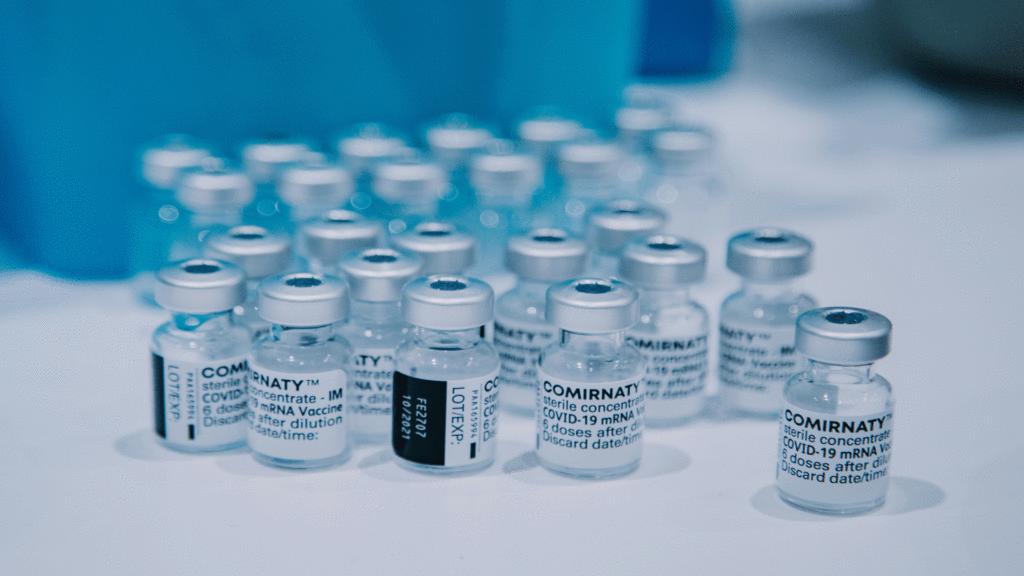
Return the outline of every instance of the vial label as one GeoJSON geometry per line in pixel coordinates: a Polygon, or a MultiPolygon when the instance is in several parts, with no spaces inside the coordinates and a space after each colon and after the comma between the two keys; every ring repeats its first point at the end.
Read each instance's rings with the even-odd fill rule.
{"type": "Polygon", "coordinates": [[[642,378],[600,383],[570,382],[551,377],[540,368],[538,374],[540,384],[537,396],[537,430],[536,449],[539,457],[549,463],[569,469],[610,469],[630,464],[641,458],[644,427],[644,410],[645,396],[642,378]]]}
{"type": "Polygon", "coordinates": [[[776,412],[781,401],[781,390],[786,381],[800,370],[800,359],[795,350],[795,323],[777,326],[759,325],[739,325],[722,322],[720,326],[720,349],[719,378],[724,391],[738,408],[758,412],[776,412]]]}
{"type": "Polygon", "coordinates": [[[392,394],[395,366],[394,349],[382,348],[356,348],[351,358],[351,379],[349,409],[351,416],[350,427],[353,432],[370,436],[390,436],[392,421],[392,394]]]}
{"type": "Polygon", "coordinates": [[[414,463],[438,466],[460,466],[494,458],[496,443],[499,369],[485,377],[445,381],[420,379],[395,371],[394,380],[392,442],[396,455],[414,463]]]}
{"type": "Polygon", "coordinates": [[[152,352],[154,382],[155,428],[157,435],[174,444],[187,444],[197,448],[222,446],[243,441],[246,431],[248,364],[246,356],[241,356],[202,363],[177,362],[152,352]]]}
{"type": "Polygon", "coordinates": [[[708,335],[704,333],[690,337],[680,337],[658,338],[643,332],[627,332],[626,340],[642,353],[646,366],[645,385],[648,414],[651,418],[655,418],[659,412],[663,412],[670,417],[676,404],[686,404],[703,393],[708,365],[707,352],[708,335]]]}
{"type": "Polygon", "coordinates": [[[791,496],[812,502],[827,505],[844,505],[871,502],[884,496],[888,486],[893,415],[891,410],[863,416],[842,416],[812,412],[784,402],[780,417],[778,456],[776,476],[779,489],[791,496]]]}
{"type": "Polygon", "coordinates": [[[546,324],[531,323],[510,319],[498,314],[494,323],[494,344],[501,360],[502,406],[532,410],[536,404],[538,379],[537,366],[539,355],[542,349],[556,340],[558,329],[546,324]]]}
{"type": "Polygon", "coordinates": [[[269,457],[287,460],[315,460],[334,457],[344,452],[347,445],[347,422],[344,417],[346,398],[346,374],[342,369],[316,373],[291,373],[268,370],[250,361],[249,403],[251,412],[248,444],[255,452],[269,457]]]}

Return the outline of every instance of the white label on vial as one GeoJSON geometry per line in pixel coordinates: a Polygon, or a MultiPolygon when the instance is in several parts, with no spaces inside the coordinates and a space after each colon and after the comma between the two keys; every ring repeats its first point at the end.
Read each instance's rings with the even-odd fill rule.
{"type": "Polygon", "coordinates": [[[251,413],[251,424],[248,435],[249,446],[257,453],[274,458],[290,460],[315,460],[333,457],[343,453],[347,444],[347,422],[344,415],[347,399],[345,371],[341,370],[313,373],[288,373],[264,369],[250,360],[249,401],[251,413]]]}
{"type": "Polygon", "coordinates": [[[352,432],[373,436],[390,436],[391,428],[393,378],[395,369],[394,349],[382,348],[356,348],[351,358],[351,366],[349,373],[351,377],[349,408],[352,419],[349,424],[352,432]]]}
{"type": "Polygon", "coordinates": [[[558,331],[555,327],[542,323],[530,323],[512,319],[499,315],[494,321],[494,345],[501,359],[502,401],[504,406],[532,410],[536,403],[538,378],[537,373],[537,365],[540,352],[543,348],[555,341],[558,331]]]}
{"type": "Polygon", "coordinates": [[[813,412],[784,403],[780,418],[777,470],[777,483],[780,490],[797,498],[826,505],[844,505],[870,502],[884,496],[888,486],[893,417],[892,410],[861,416],[843,416],[813,412]]]}
{"type": "Polygon", "coordinates": [[[210,361],[206,363],[177,362],[153,352],[152,356],[153,364],[156,433],[170,443],[194,446],[198,448],[222,446],[243,441],[248,424],[246,420],[247,409],[246,386],[248,375],[248,363],[245,356],[210,361]]]}
{"type": "Polygon", "coordinates": [[[719,378],[723,388],[736,399],[740,408],[775,413],[781,401],[781,390],[786,381],[800,370],[800,358],[795,351],[795,323],[780,326],[734,325],[722,322],[720,326],[720,351],[719,378]]]}
{"type": "Polygon", "coordinates": [[[537,434],[536,447],[538,455],[544,461],[564,468],[597,470],[618,468],[633,463],[641,457],[644,426],[644,404],[645,396],[642,378],[602,383],[570,382],[548,376],[541,367],[538,371],[540,385],[537,397],[537,434]]]}
{"type": "Polygon", "coordinates": [[[707,333],[686,337],[676,336],[658,337],[649,333],[629,331],[625,339],[642,353],[646,366],[645,385],[647,400],[648,416],[652,418],[661,417],[671,417],[675,408],[690,404],[703,393],[707,370],[707,345],[708,337],[707,333]]]}
{"type": "Polygon", "coordinates": [[[490,374],[472,379],[442,381],[422,379],[395,372],[394,385],[392,444],[396,454],[401,458],[421,464],[437,466],[462,466],[494,458],[496,446],[499,369],[490,374]]]}

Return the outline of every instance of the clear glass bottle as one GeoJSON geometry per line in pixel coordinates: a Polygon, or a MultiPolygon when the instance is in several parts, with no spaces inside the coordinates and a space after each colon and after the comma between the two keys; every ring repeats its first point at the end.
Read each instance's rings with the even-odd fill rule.
{"type": "Polygon", "coordinates": [[[563,182],[558,204],[555,208],[554,225],[576,235],[583,235],[590,212],[600,205],[625,195],[619,173],[624,157],[623,151],[615,143],[594,138],[589,138],[563,145],[558,152],[559,171],[563,182]]]}
{"type": "Polygon", "coordinates": [[[409,335],[411,327],[402,317],[401,304],[402,290],[406,283],[420,276],[423,260],[414,254],[400,252],[387,248],[373,248],[350,254],[340,261],[339,266],[351,288],[352,307],[348,321],[336,330],[352,344],[353,352],[349,373],[351,377],[349,402],[350,430],[356,441],[369,444],[381,444],[390,440],[392,428],[392,395],[396,349],[409,335]]]}
{"type": "Polygon", "coordinates": [[[544,172],[542,189],[534,196],[534,225],[548,227],[555,225],[552,207],[558,198],[562,183],[561,177],[558,173],[558,151],[561,146],[580,137],[584,129],[580,123],[567,117],[555,108],[542,108],[524,118],[517,126],[517,134],[527,152],[538,158],[542,165],[544,172]]]}
{"type": "Polygon", "coordinates": [[[474,155],[483,152],[489,141],[496,137],[491,131],[464,114],[452,114],[426,129],[424,136],[431,156],[436,161],[449,173],[451,185],[447,192],[441,199],[438,216],[449,220],[459,218],[463,212],[475,203],[473,192],[469,180],[469,170],[471,159],[474,155]]]}
{"type": "Polygon", "coordinates": [[[154,331],[151,343],[153,371],[155,431],[159,441],[168,448],[186,452],[207,452],[231,449],[244,445],[248,426],[246,389],[248,377],[247,353],[251,340],[249,330],[234,323],[230,310],[245,299],[245,274],[241,269],[231,264],[209,259],[193,259],[170,265],[158,271],[155,292],[156,301],[172,313],[172,320],[154,331]]]}
{"type": "Polygon", "coordinates": [[[271,333],[253,345],[250,358],[249,404],[251,412],[248,443],[257,461],[270,466],[302,469],[327,467],[344,462],[350,455],[347,408],[349,394],[347,373],[352,349],[344,338],[334,334],[333,325],[346,317],[348,305],[347,284],[337,277],[305,273],[296,273],[264,279],[259,286],[259,314],[272,325],[271,333]]]}
{"type": "Polygon", "coordinates": [[[353,191],[353,182],[348,172],[340,166],[329,162],[324,154],[309,151],[299,162],[288,167],[281,174],[277,192],[283,206],[278,205],[287,223],[284,228],[290,233],[294,233],[303,222],[313,219],[330,210],[340,208],[347,202],[353,191]]]}
{"type": "Polygon", "coordinates": [[[392,444],[399,465],[414,471],[438,474],[471,473],[492,465],[495,456],[500,363],[494,348],[481,337],[479,328],[493,318],[494,298],[490,286],[478,280],[456,275],[435,275],[411,281],[403,288],[402,311],[404,319],[414,326],[412,336],[396,351],[396,370],[394,380],[392,444]]]}
{"type": "Polygon", "coordinates": [[[629,242],[623,249],[619,277],[639,290],[639,322],[627,332],[627,340],[643,353],[646,366],[645,386],[646,392],[645,421],[648,426],[663,427],[680,425],[695,418],[703,409],[705,402],[705,382],[708,369],[709,318],[705,309],[690,298],[690,288],[704,279],[707,254],[699,244],[672,236],[651,236],[629,242]]]}
{"type": "Polygon", "coordinates": [[[169,256],[169,261],[201,257],[203,250],[202,245],[207,236],[241,224],[243,209],[253,202],[254,188],[251,180],[240,171],[225,167],[224,161],[220,158],[206,157],[201,168],[185,173],[175,193],[175,199],[185,210],[185,224],[180,235],[173,239],[169,256]]]}
{"type": "Polygon", "coordinates": [[[443,222],[428,221],[418,225],[413,229],[392,237],[391,242],[397,249],[416,254],[424,260],[422,275],[447,274],[460,274],[476,262],[477,239],[456,229],[454,225],[443,222]]]}
{"type": "Polygon", "coordinates": [[[205,257],[229,262],[243,269],[247,278],[247,296],[245,302],[236,306],[232,310],[235,321],[248,327],[254,342],[269,334],[272,325],[258,315],[258,283],[265,278],[285,272],[291,260],[291,242],[287,236],[271,233],[262,227],[254,226],[236,226],[222,233],[210,234],[205,243],[205,257]]]}
{"type": "Polygon", "coordinates": [[[285,169],[301,161],[311,150],[308,144],[302,141],[274,136],[250,143],[242,147],[241,154],[244,168],[247,174],[257,186],[255,200],[246,212],[246,221],[257,224],[271,230],[277,230],[286,225],[287,220],[281,212],[277,190],[280,178],[285,169]]]}
{"type": "Polygon", "coordinates": [[[338,261],[350,252],[378,247],[381,243],[383,236],[383,226],[377,221],[366,219],[358,213],[346,210],[331,210],[321,215],[320,219],[310,221],[302,225],[299,231],[297,241],[297,252],[300,256],[302,264],[306,266],[309,272],[338,275],[338,261]]]}
{"type": "Polygon", "coordinates": [[[671,121],[671,112],[665,100],[653,94],[632,94],[624,105],[615,112],[616,139],[626,154],[619,173],[624,189],[630,196],[637,196],[641,193],[643,184],[649,180],[652,166],[651,154],[654,135],[669,126],[671,121]]]}
{"type": "Polygon", "coordinates": [[[367,215],[385,221],[390,234],[399,234],[416,226],[418,223],[436,218],[438,211],[438,202],[450,193],[451,186],[447,172],[438,164],[424,160],[418,152],[410,151],[410,153],[398,159],[378,164],[374,172],[372,184],[374,194],[373,207],[367,215]]]}
{"type": "Polygon", "coordinates": [[[554,283],[580,277],[585,271],[587,249],[586,244],[560,229],[537,229],[527,235],[510,238],[505,257],[506,266],[517,278],[516,287],[498,298],[494,323],[494,345],[501,359],[502,409],[533,418],[537,401],[537,363],[541,350],[557,340],[560,331],[545,320],[546,290],[554,283]]]}
{"type": "Polygon", "coordinates": [[[890,349],[891,322],[883,316],[865,309],[844,307],[828,307],[806,311],[797,320],[796,349],[810,360],[807,368],[790,379],[785,385],[779,423],[779,441],[776,474],[780,497],[793,506],[821,514],[844,515],[862,514],[880,507],[885,501],[889,481],[894,403],[889,382],[873,372],[872,363],[886,356],[890,349]]]}
{"type": "Polygon", "coordinates": [[[337,143],[339,158],[354,180],[355,190],[349,201],[350,209],[364,215],[377,208],[373,204],[373,195],[371,183],[373,173],[377,165],[407,155],[410,151],[405,140],[393,134],[387,127],[373,123],[356,125],[352,133],[340,139],[337,143]]]}
{"type": "Polygon", "coordinates": [[[629,286],[616,280],[584,278],[552,285],[547,292],[546,319],[560,329],[560,340],[541,351],[538,365],[537,428],[536,451],[540,463],[550,471],[568,476],[595,479],[622,476],[635,470],[639,465],[643,449],[645,391],[643,386],[645,366],[641,353],[625,339],[625,331],[637,323],[637,292],[629,286]]]}
{"type": "Polygon", "coordinates": [[[812,298],[799,292],[793,281],[808,272],[811,266],[812,245],[809,240],[792,232],[774,228],[760,228],[734,236],[729,242],[726,266],[743,278],[742,288],[723,301],[720,315],[718,376],[721,385],[719,393],[725,408],[753,417],[776,418],[779,409],[782,387],[791,376],[801,370],[802,362],[794,347],[797,318],[804,312],[817,306],[812,298]]]}
{"type": "Polygon", "coordinates": [[[618,273],[621,252],[626,243],[635,238],[653,235],[661,230],[666,220],[665,214],[659,210],[643,203],[631,200],[616,200],[597,207],[590,216],[588,240],[592,248],[591,259],[588,268],[588,275],[598,277],[615,277],[618,273]]]}

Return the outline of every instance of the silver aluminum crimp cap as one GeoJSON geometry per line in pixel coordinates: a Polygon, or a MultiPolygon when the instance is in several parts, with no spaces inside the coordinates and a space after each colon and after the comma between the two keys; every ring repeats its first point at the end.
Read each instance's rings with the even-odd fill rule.
{"type": "Polygon", "coordinates": [[[183,172],[188,169],[201,167],[203,160],[211,155],[210,150],[192,144],[188,137],[181,135],[172,135],[167,137],[163,145],[146,149],[142,155],[142,176],[150,184],[158,189],[172,190],[177,184],[183,172]]]}
{"type": "Polygon", "coordinates": [[[292,165],[283,170],[277,190],[279,196],[287,205],[321,205],[327,207],[339,206],[346,201],[353,191],[354,185],[349,173],[340,166],[329,162],[323,154],[313,152],[307,154],[300,163],[292,165]]]}
{"type": "Polygon", "coordinates": [[[356,127],[354,134],[340,139],[337,144],[338,153],[346,167],[351,170],[354,176],[359,176],[367,171],[376,163],[395,158],[403,154],[409,148],[403,139],[393,136],[388,129],[378,124],[368,123],[356,127]]]}
{"type": "Polygon", "coordinates": [[[157,303],[169,310],[191,314],[208,314],[227,311],[244,302],[246,297],[246,276],[242,269],[229,263],[211,259],[191,259],[169,265],[158,271],[154,294],[157,303]]]}
{"type": "Polygon", "coordinates": [[[669,290],[700,282],[705,278],[706,262],[706,250],[698,244],[675,236],[656,235],[632,240],[623,247],[620,263],[620,272],[622,279],[640,288],[669,290]]]}
{"type": "Polygon", "coordinates": [[[590,217],[590,241],[597,251],[610,254],[618,254],[626,243],[633,238],[656,234],[666,223],[665,213],[644,203],[628,200],[616,200],[607,203],[594,210],[590,217]]]}
{"type": "Polygon", "coordinates": [[[545,316],[548,322],[561,329],[573,332],[588,334],[610,333],[625,330],[636,324],[638,320],[637,302],[638,294],[636,290],[627,284],[613,279],[581,278],[562,282],[551,286],[547,290],[545,316]]]}
{"type": "Polygon", "coordinates": [[[494,317],[494,294],[492,288],[486,283],[479,280],[458,275],[440,274],[417,279],[406,284],[402,292],[402,312],[406,321],[416,326],[434,330],[465,330],[474,329],[487,324],[494,317]]]}
{"type": "Polygon", "coordinates": [[[357,213],[340,209],[327,211],[318,219],[303,224],[299,232],[300,251],[303,255],[327,263],[333,263],[350,252],[379,246],[383,235],[383,226],[379,222],[367,219],[357,213]]]}
{"type": "Polygon", "coordinates": [[[351,289],[351,296],[353,300],[364,302],[399,302],[402,297],[402,290],[407,283],[421,276],[423,260],[415,254],[397,251],[389,248],[372,248],[347,255],[339,263],[339,268],[345,275],[351,289]]]}
{"type": "Polygon", "coordinates": [[[540,187],[542,179],[542,168],[537,158],[531,155],[514,153],[511,146],[501,146],[501,150],[494,153],[486,153],[475,156],[471,161],[470,180],[472,187],[484,195],[501,196],[530,195],[540,187]]]}
{"type": "Polygon", "coordinates": [[[348,287],[345,281],[334,276],[308,273],[294,273],[266,278],[259,283],[258,314],[265,320],[278,325],[302,327],[321,326],[335,323],[344,319],[348,312],[348,287]]]}
{"type": "Polygon", "coordinates": [[[595,141],[576,142],[563,145],[558,151],[559,173],[565,178],[572,179],[603,180],[617,177],[621,165],[624,159],[624,154],[622,150],[617,144],[607,141],[593,140],[595,141]]]}
{"type": "Polygon", "coordinates": [[[524,236],[513,237],[509,239],[505,255],[505,267],[522,280],[548,283],[559,282],[578,277],[584,273],[586,265],[587,247],[586,243],[559,229],[537,229],[524,236]]]}
{"type": "Polygon", "coordinates": [[[432,155],[450,169],[456,168],[465,165],[471,154],[484,148],[494,135],[491,131],[476,124],[467,116],[460,114],[452,114],[439,123],[428,128],[425,133],[425,139],[432,155]]]}
{"type": "Polygon", "coordinates": [[[252,143],[244,146],[241,153],[245,170],[256,183],[267,183],[277,180],[285,168],[302,160],[305,155],[311,151],[310,147],[305,142],[290,140],[269,140],[252,143]]]}
{"type": "Polygon", "coordinates": [[[866,309],[847,307],[825,307],[807,311],[800,315],[796,322],[796,334],[795,345],[797,350],[810,359],[834,365],[854,366],[867,364],[889,355],[892,324],[885,316],[866,309]]]}
{"type": "Polygon", "coordinates": [[[425,275],[442,274],[459,274],[474,263],[477,244],[476,238],[457,230],[454,225],[442,222],[422,222],[413,229],[392,237],[392,243],[396,248],[417,254],[423,259],[424,263],[421,273],[425,275]]]}
{"type": "Polygon", "coordinates": [[[562,144],[573,140],[579,136],[583,129],[582,125],[578,122],[553,113],[543,113],[526,119],[519,123],[517,131],[520,140],[524,142],[531,152],[546,159],[553,155],[557,147],[562,144]]]}
{"type": "Polygon", "coordinates": [[[240,209],[251,203],[255,195],[255,190],[251,179],[243,172],[225,167],[223,160],[219,158],[207,157],[202,162],[202,168],[184,173],[175,194],[176,200],[186,208],[194,212],[198,212],[240,209]]]}
{"type": "Polygon", "coordinates": [[[634,139],[649,136],[655,132],[668,126],[670,122],[670,117],[667,106],[663,102],[652,100],[628,105],[618,109],[615,114],[615,125],[621,137],[628,139],[634,139]]]}
{"type": "Polygon", "coordinates": [[[656,134],[653,139],[653,147],[656,158],[663,164],[671,166],[690,165],[701,161],[710,156],[713,146],[713,138],[709,131],[699,128],[681,128],[662,131],[656,134]]]}
{"type": "Polygon", "coordinates": [[[777,228],[764,227],[739,234],[729,239],[726,265],[732,271],[749,280],[767,282],[787,280],[801,276],[810,270],[813,245],[809,240],[795,233],[777,228]]]}
{"type": "Polygon", "coordinates": [[[284,272],[291,260],[291,242],[287,236],[271,233],[263,227],[243,225],[234,227],[224,232],[213,234],[205,241],[204,252],[206,257],[232,263],[242,268],[249,280],[256,280],[284,272]]]}
{"type": "Polygon", "coordinates": [[[372,190],[379,197],[390,203],[420,203],[437,200],[449,190],[450,183],[447,171],[437,164],[412,157],[383,162],[377,166],[373,173],[372,190]]]}

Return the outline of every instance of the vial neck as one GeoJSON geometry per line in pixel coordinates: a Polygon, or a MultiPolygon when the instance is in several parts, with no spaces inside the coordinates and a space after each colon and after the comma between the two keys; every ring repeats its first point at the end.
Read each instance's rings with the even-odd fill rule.
{"type": "Polygon", "coordinates": [[[293,223],[299,223],[316,218],[321,214],[335,207],[329,204],[313,203],[291,205],[289,217],[293,223]]]}
{"type": "Polygon", "coordinates": [[[544,301],[546,298],[546,292],[550,284],[544,282],[540,282],[522,279],[517,282],[516,290],[522,297],[532,300],[539,300],[544,301]]]}
{"type": "Polygon", "coordinates": [[[873,374],[873,364],[869,364],[853,366],[844,366],[829,364],[809,359],[807,369],[816,384],[847,385],[865,384],[871,381],[873,374]]]}
{"type": "Polygon", "coordinates": [[[296,346],[312,346],[325,344],[330,339],[333,334],[331,325],[318,326],[314,327],[294,327],[275,324],[272,328],[271,332],[274,339],[283,343],[296,346]]]}
{"type": "Polygon", "coordinates": [[[474,347],[481,341],[481,337],[479,327],[467,330],[457,330],[443,331],[433,330],[421,327],[416,327],[413,332],[416,343],[421,346],[436,350],[462,350],[474,347]]]}
{"type": "Polygon", "coordinates": [[[172,313],[172,321],[175,329],[179,331],[188,332],[206,332],[229,329],[233,324],[230,311],[226,311],[210,314],[200,315],[196,314],[172,313]]]}
{"type": "Polygon", "coordinates": [[[640,289],[641,306],[651,309],[662,309],[682,306],[690,301],[690,294],[689,285],[672,289],[640,289]]]}
{"type": "Polygon", "coordinates": [[[600,334],[583,334],[561,330],[561,343],[564,348],[587,356],[606,357],[617,354],[625,344],[625,335],[623,331],[600,334]]]}
{"type": "Polygon", "coordinates": [[[242,220],[240,209],[224,209],[224,210],[193,212],[189,214],[189,220],[190,226],[194,229],[202,229],[214,226],[223,226],[230,227],[240,225],[242,220]]]}
{"type": "Polygon", "coordinates": [[[364,323],[384,325],[389,324],[394,324],[403,322],[401,314],[400,302],[368,302],[353,300],[351,303],[351,318],[364,323]]]}
{"type": "Polygon", "coordinates": [[[767,300],[778,300],[793,296],[795,296],[796,290],[793,282],[789,280],[777,282],[760,282],[744,279],[742,286],[742,290],[746,295],[767,300]]]}
{"type": "Polygon", "coordinates": [[[337,261],[329,263],[316,257],[311,257],[307,259],[309,271],[315,273],[334,275],[338,275],[337,261]]]}

